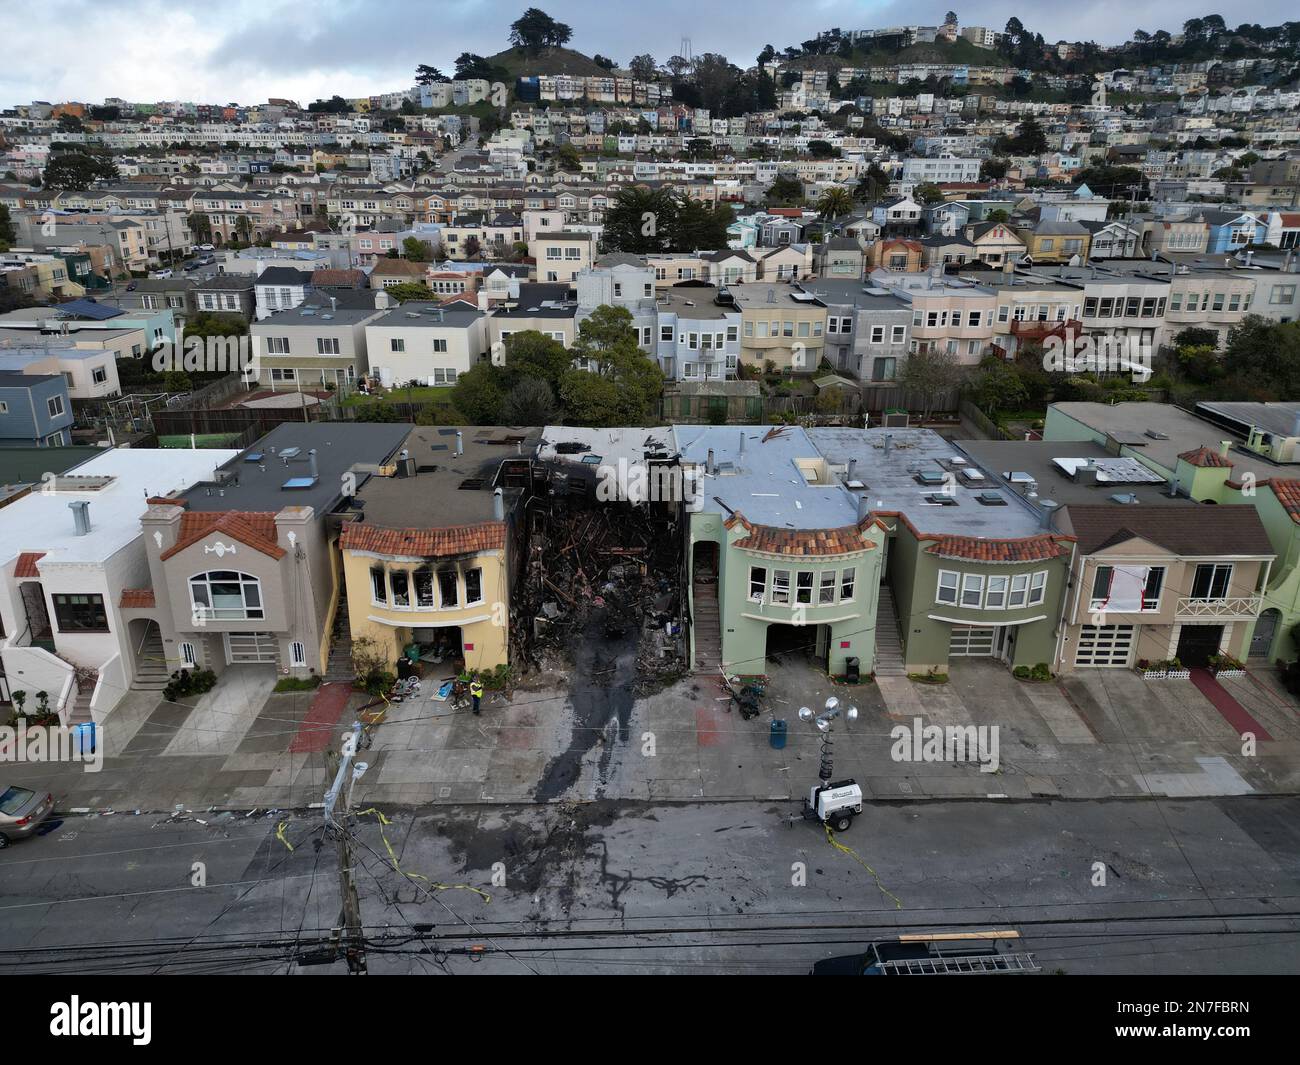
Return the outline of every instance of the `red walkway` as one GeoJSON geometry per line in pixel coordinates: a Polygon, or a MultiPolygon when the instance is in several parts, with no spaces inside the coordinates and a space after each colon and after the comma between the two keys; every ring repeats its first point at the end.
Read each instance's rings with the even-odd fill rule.
{"type": "Polygon", "coordinates": [[[1239,735],[1249,732],[1258,740],[1270,741],[1273,739],[1266,729],[1227,691],[1206,668],[1193,668],[1190,672],[1192,682],[1234,728],[1239,735]]]}
{"type": "Polygon", "coordinates": [[[316,690],[309,709],[289,747],[289,753],[313,753],[323,751],[329,746],[336,727],[347,706],[352,689],[348,683],[326,683],[316,690]]]}

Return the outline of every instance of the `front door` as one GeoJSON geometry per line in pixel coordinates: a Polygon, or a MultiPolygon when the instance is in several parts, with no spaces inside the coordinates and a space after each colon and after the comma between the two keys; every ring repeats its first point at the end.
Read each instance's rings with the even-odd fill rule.
{"type": "Polygon", "coordinates": [[[1223,625],[1183,625],[1180,632],[1176,652],[1176,656],[1186,668],[1204,668],[1208,663],[1209,657],[1218,653],[1221,643],[1224,629],[1223,625]]]}
{"type": "Polygon", "coordinates": [[[1280,618],[1280,611],[1270,608],[1262,613],[1257,619],[1249,649],[1249,657],[1255,657],[1267,656],[1272,645],[1280,618]]]}

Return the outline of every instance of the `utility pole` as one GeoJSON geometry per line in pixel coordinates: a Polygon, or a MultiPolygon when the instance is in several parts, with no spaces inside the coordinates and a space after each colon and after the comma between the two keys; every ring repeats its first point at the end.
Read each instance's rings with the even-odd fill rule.
{"type": "Polygon", "coordinates": [[[361,722],[356,722],[350,735],[344,738],[342,753],[328,752],[327,759],[330,767],[335,769],[334,781],[324,798],[324,818],[326,834],[333,833],[337,844],[339,868],[338,872],[341,906],[340,915],[332,937],[347,963],[350,975],[365,975],[367,971],[359,898],[353,873],[349,818],[352,786],[368,769],[366,762],[353,763],[362,728],[361,722]]]}

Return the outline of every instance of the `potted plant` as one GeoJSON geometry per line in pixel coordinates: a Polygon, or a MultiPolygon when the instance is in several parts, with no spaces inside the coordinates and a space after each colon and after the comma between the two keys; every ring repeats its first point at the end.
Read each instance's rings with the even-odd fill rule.
{"type": "Polygon", "coordinates": [[[1209,660],[1210,671],[1217,677],[1232,678],[1240,678],[1246,675],[1244,663],[1230,654],[1225,653],[1212,656],[1209,660]]]}

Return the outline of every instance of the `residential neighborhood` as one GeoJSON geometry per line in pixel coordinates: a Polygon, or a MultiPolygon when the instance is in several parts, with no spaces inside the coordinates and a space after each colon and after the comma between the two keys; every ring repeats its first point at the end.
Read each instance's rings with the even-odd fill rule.
{"type": "MultiPolygon", "coordinates": [[[[1137,9],[1122,26],[1108,8],[915,11],[931,25],[875,26],[858,4],[797,10],[758,0],[751,16],[628,6],[613,23],[580,4],[457,6],[439,30],[380,35],[328,1],[303,39],[237,0],[228,27],[158,23],[159,44],[220,48],[192,76],[64,57],[57,71],[10,12],[15,53],[0,64],[0,775],[0,969],[64,977],[188,975],[1141,975],[1140,992],[1095,983],[1072,1008],[1072,1026],[1113,1038],[1201,1037],[1162,978],[1194,974],[1235,1013],[1204,1038],[1251,1037],[1279,1007],[1234,978],[1300,971],[1300,608],[1300,24],[1266,1],[1241,24],[1137,9]]],[[[126,40],[112,11],[86,14],[108,42],[126,40]]],[[[180,1017],[175,983],[158,991],[160,1025],[180,1017]]],[[[886,991],[886,1003],[920,1019],[920,999],[886,991]]]]}

